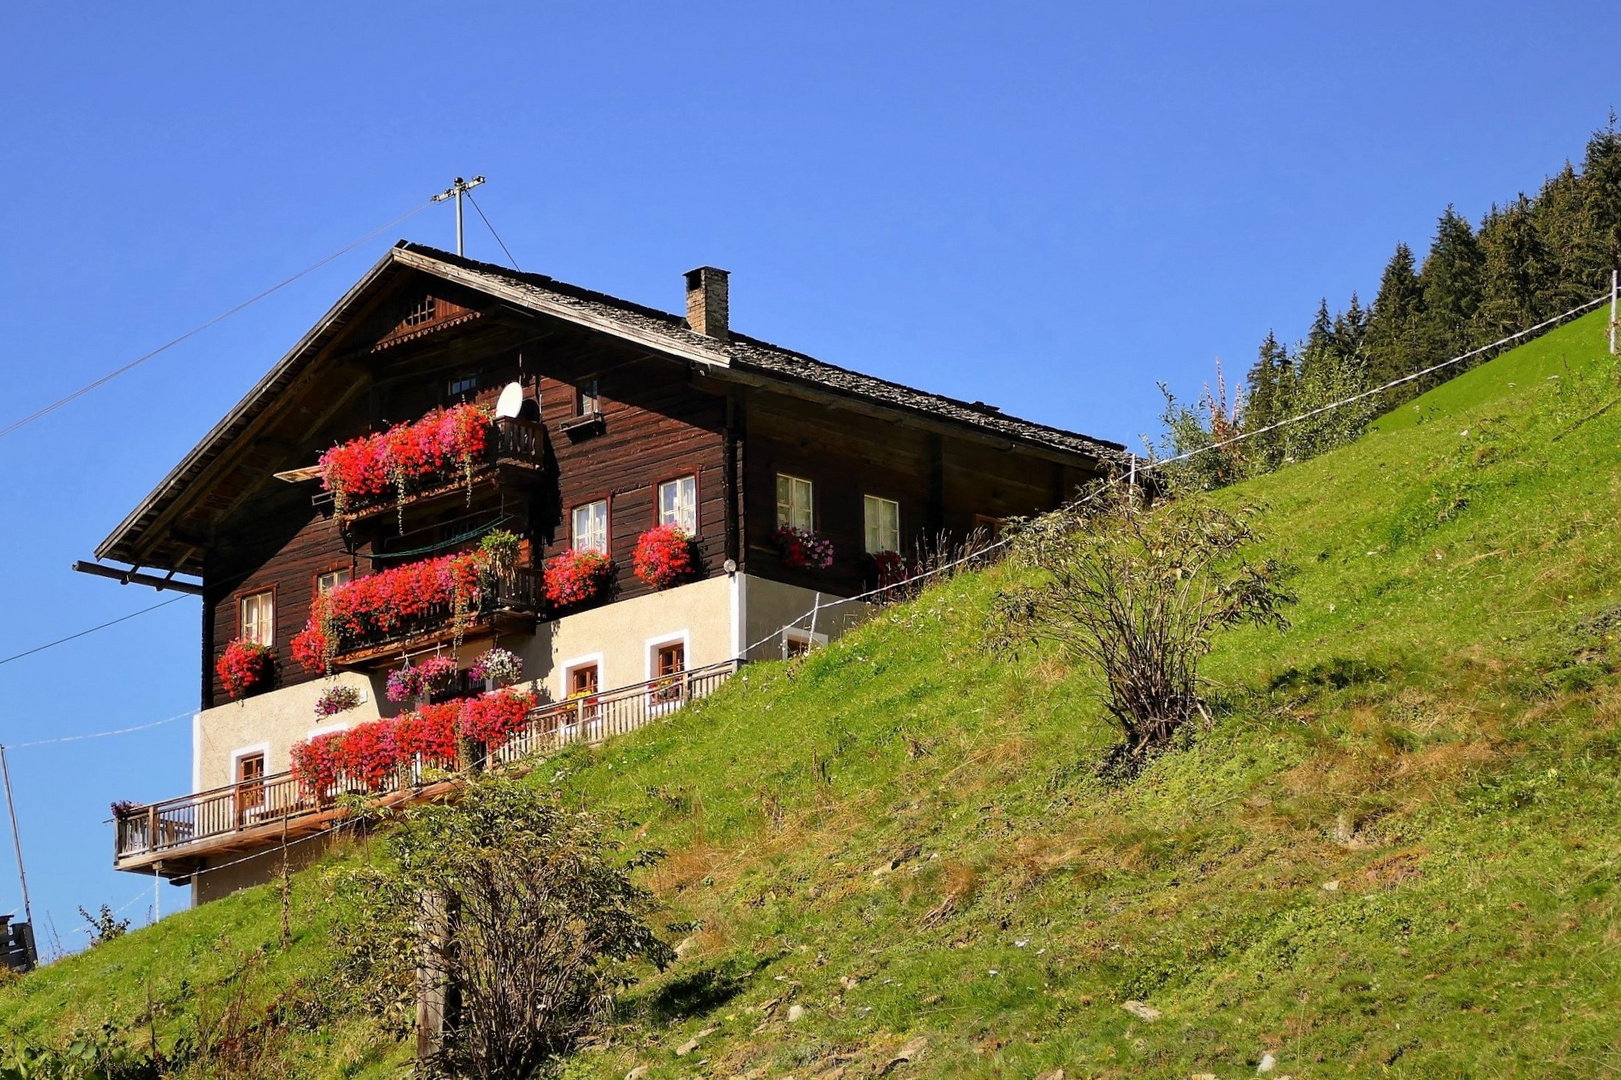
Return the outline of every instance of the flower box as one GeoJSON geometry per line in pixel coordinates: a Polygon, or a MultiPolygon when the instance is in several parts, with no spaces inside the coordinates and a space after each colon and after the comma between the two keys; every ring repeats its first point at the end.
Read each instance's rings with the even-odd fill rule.
{"type": "Polygon", "coordinates": [[[267,646],[239,638],[229,643],[216,664],[215,671],[228,696],[233,699],[244,697],[252,691],[267,687],[273,676],[273,655],[267,646]]]}
{"type": "Polygon", "coordinates": [[[823,570],[831,566],[834,558],[834,547],[831,541],[821,537],[812,531],[790,526],[779,527],[770,537],[781,556],[784,565],[790,569],[799,570],[823,570]]]}
{"type": "Polygon", "coordinates": [[[655,589],[664,589],[691,579],[697,570],[697,558],[694,539],[687,531],[674,524],[666,524],[644,532],[638,540],[633,559],[633,569],[637,577],[655,589]]]}
{"type": "Polygon", "coordinates": [[[378,792],[389,788],[389,780],[416,782],[421,766],[451,768],[456,762],[459,738],[482,742],[491,750],[499,749],[524,727],[536,702],[534,695],[503,691],[494,694],[422,707],[396,716],[362,723],[348,730],[328,733],[295,743],[291,751],[292,772],[307,798],[325,801],[344,791],[378,792]]]}
{"type": "Polygon", "coordinates": [[[319,461],[323,489],[332,493],[340,515],[384,501],[391,492],[400,504],[413,492],[448,483],[459,474],[471,488],[473,470],[489,444],[492,414],[480,405],[466,404],[432,410],[416,422],[393,425],[386,431],[354,439],[326,450],[319,461]]]}
{"type": "Polygon", "coordinates": [[[308,672],[329,670],[334,657],[366,644],[386,640],[414,629],[426,629],[449,618],[459,630],[476,618],[487,595],[489,556],[483,552],[449,555],[400,566],[349,581],[316,598],[305,628],[291,642],[293,656],[308,672]]]}
{"type": "Polygon", "coordinates": [[[615,566],[606,555],[596,552],[570,549],[548,560],[545,565],[544,576],[545,595],[548,602],[560,608],[573,607],[590,601],[605,593],[613,582],[615,566]]]}

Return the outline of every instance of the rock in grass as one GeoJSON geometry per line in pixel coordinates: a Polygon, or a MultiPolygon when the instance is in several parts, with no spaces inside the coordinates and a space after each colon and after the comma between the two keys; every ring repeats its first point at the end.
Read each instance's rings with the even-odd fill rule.
{"type": "Polygon", "coordinates": [[[1159,1010],[1143,1002],[1135,1000],[1128,1000],[1122,1004],[1121,1008],[1134,1016],[1146,1022],[1152,1022],[1158,1020],[1162,1014],[1159,1010]]]}
{"type": "Polygon", "coordinates": [[[1263,1074],[1269,1073],[1275,1069],[1277,1063],[1273,1054],[1266,1052],[1261,1058],[1257,1068],[1257,1074],[1263,1074]]]}
{"type": "Polygon", "coordinates": [[[650,1070],[650,1066],[646,1065],[640,1065],[629,1070],[625,1076],[624,1080],[640,1080],[648,1074],[650,1070]]]}
{"type": "Polygon", "coordinates": [[[1065,1073],[1063,1069],[1058,1068],[1037,1075],[1035,1080],[1065,1080],[1065,1073]]]}
{"type": "Polygon", "coordinates": [[[786,1013],[786,1019],[790,1024],[802,1019],[806,1012],[805,1006],[798,1004],[792,1004],[786,1013]]]}

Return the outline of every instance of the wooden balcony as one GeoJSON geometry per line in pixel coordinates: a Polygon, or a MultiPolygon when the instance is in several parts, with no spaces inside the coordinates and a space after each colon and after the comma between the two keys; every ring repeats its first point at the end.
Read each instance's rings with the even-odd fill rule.
{"type": "MultiPolygon", "coordinates": [[[[476,485],[493,479],[501,486],[522,488],[536,483],[544,476],[547,466],[545,430],[542,424],[511,418],[500,418],[493,421],[483,461],[476,464],[470,476],[453,469],[414,479],[402,501],[396,493],[389,493],[347,506],[336,518],[346,525],[399,511],[400,506],[412,507],[464,495],[469,481],[476,485]]],[[[333,492],[321,491],[311,498],[315,506],[330,506],[334,500],[333,492]]]]}
{"type": "Polygon", "coordinates": [[[463,614],[458,628],[457,613],[447,606],[427,612],[385,635],[343,636],[332,664],[339,669],[364,668],[396,659],[402,653],[462,639],[491,634],[534,633],[537,618],[544,609],[545,595],[543,574],[540,570],[518,567],[493,575],[478,610],[463,614]]]}
{"type": "Polygon", "coordinates": [[[339,800],[346,794],[366,794],[381,804],[393,806],[451,797],[470,774],[489,766],[509,765],[577,741],[593,743],[633,731],[713,692],[738,669],[737,661],[729,661],[562,702],[542,705],[531,711],[525,726],[498,751],[464,762],[417,760],[370,788],[341,777],[325,791],[310,792],[289,771],[117,812],[114,821],[114,868],[184,880],[209,866],[263,852],[334,828],[349,813],[339,800]]]}

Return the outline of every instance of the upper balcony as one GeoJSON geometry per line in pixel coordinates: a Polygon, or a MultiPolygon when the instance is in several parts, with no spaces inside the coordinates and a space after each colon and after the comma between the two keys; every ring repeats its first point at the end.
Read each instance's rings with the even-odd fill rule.
{"type": "Polygon", "coordinates": [[[305,476],[321,479],[322,489],[311,498],[316,506],[332,506],[339,521],[347,525],[414,506],[451,498],[493,479],[499,486],[530,487],[545,475],[548,465],[543,425],[512,417],[493,418],[478,406],[464,405],[431,412],[416,422],[394,425],[385,431],[351,440],[324,453],[319,465],[285,474],[290,479],[305,476]]]}

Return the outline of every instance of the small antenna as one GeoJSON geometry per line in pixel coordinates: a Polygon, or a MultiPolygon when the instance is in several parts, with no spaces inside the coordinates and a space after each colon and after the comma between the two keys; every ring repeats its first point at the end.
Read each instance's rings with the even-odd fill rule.
{"type": "Polygon", "coordinates": [[[454,180],[452,185],[443,192],[432,197],[433,202],[442,202],[454,197],[456,201],[456,255],[464,256],[463,196],[473,188],[486,182],[485,177],[481,175],[468,180],[458,176],[454,180]]]}

